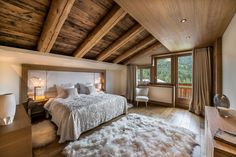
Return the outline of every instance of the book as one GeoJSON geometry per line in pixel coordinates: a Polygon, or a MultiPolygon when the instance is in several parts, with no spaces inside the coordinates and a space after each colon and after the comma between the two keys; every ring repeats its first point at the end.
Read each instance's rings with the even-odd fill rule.
{"type": "Polygon", "coordinates": [[[233,132],[225,131],[219,128],[216,132],[214,136],[214,140],[215,139],[217,140],[233,146],[236,147],[236,132],[233,132]]]}

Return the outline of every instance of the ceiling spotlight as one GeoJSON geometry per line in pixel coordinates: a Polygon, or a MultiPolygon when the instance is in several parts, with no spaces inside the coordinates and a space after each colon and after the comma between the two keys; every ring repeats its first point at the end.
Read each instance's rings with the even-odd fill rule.
{"type": "Polygon", "coordinates": [[[183,19],[179,22],[183,23],[187,22],[187,19],[183,19]]]}
{"type": "Polygon", "coordinates": [[[186,36],[186,39],[190,39],[192,37],[190,36],[186,36]]]}

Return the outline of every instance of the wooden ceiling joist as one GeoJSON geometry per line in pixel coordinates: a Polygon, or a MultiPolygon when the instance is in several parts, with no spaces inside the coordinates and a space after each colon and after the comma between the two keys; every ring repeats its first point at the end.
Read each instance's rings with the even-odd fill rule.
{"type": "Polygon", "coordinates": [[[106,59],[120,48],[135,37],[137,34],[141,33],[144,29],[141,25],[137,24],[138,25],[133,26],[130,30],[121,37],[118,39],[100,54],[99,55],[97,59],[97,60],[102,61],[106,59]]]}
{"type": "Polygon", "coordinates": [[[38,45],[37,50],[41,52],[49,53],[52,48],[63,25],[68,16],[73,5],[75,0],[53,0],[51,3],[50,9],[45,22],[41,36],[38,42],[38,45]]]}
{"type": "Polygon", "coordinates": [[[108,11],[108,13],[94,30],[85,40],[79,47],[76,51],[75,50],[74,56],[78,58],[82,58],[88,51],[92,49],[94,45],[96,45],[99,41],[101,39],[120,21],[126,14],[126,12],[121,8],[117,5],[115,5],[109,13],[108,11]]]}
{"type": "Polygon", "coordinates": [[[129,64],[129,63],[137,58],[147,55],[149,55],[150,51],[155,48],[162,46],[162,44],[161,43],[157,41],[158,42],[156,42],[150,46],[144,49],[143,49],[138,52],[137,53],[136,55],[125,62],[125,65],[129,64]]]}
{"type": "Polygon", "coordinates": [[[113,61],[113,63],[118,63],[124,60],[133,55],[145,47],[151,43],[156,40],[153,36],[149,36],[147,37],[139,43],[134,46],[128,50],[120,56],[113,61]]]}

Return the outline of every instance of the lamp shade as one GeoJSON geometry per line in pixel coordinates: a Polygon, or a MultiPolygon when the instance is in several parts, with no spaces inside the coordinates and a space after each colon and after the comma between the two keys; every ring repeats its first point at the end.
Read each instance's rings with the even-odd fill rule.
{"type": "Polygon", "coordinates": [[[12,123],[15,115],[16,109],[16,104],[15,97],[13,93],[7,93],[9,94],[0,95],[0,125],[7,125],[12,123]]]}

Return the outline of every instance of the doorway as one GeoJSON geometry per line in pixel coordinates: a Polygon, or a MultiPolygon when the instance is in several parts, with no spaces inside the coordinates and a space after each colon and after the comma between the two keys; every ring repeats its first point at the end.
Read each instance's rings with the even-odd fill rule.
{"type": "Polygon", "coordinates": [[[176,66],[175,89],[175,105],[178,107],[184,108],[188,108],[191,100],[192,94],[192,62],[193,62],[191,54],[179,55],[176,58],[176,66]]]}

